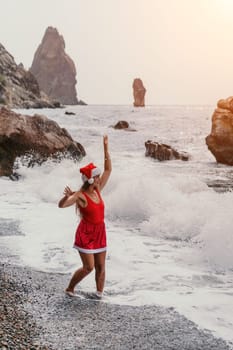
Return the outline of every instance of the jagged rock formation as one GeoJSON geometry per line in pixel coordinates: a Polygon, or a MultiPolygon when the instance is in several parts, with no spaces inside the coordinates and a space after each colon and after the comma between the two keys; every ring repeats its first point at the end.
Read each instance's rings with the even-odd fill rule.
{"type": "Polygon", "coordinates": [[[78,104],[75,87],[76,83],[76,69],[73,61],[65,52],[65,42],[62,36],[58,32],[56,28],[48,27],[40,44],[34,56],[33,62],[30,70],[36,78],[39,84],[41,90],[45,92],[50,98],[58,100],[61,103],[67,105],[74,105],[78,104]]]}
{"type": "Polygon", "coordinates": [[[78,100],[78,105],[81,105],[86,106],[88,104],[82,100],[78,100]]]}
{"type": "Polygon", "coordinates": [[[44,161],[51,157],[55,159],[60,159],[66,157],[78,160],[85,155],[85,151],[82,145],[74,141],[69,134],[64,128],[60,128],[58,124],[44,116],[38,115],[31,116],[21,115],[2,107],[0,110],[0,176],[9,176],[13,173],[13,168],[16,157],[27,155],[30,161],[28,165],[32,165],[36,163],[40,164],[44,161]]]}
{"type": "Polygon", "coordinates": [[[134,78],[133,87],[134,105],[136,107],[144,107],[145,105],[145,96],[146,90],[141,79],[137,78],[135,80],[134,78]]]}
{"type": "Polygon", "coordinates": [[[39,108],[48,107],[52,108],[61,106],[60,104],[55,102],[50,101],[46,95],[41,93],[37,81],[31,72],[25,70],[22,64],[18,65],[16,64],[12,55],[0,44],[0,105],[4,105],[10,108],[39,108]]]}
{"type": "Polygon", "coordinates": [[[206,143],[209,149],[212,153],[216,159],[216,161],[220,163],[229,165],[233,165],[233,96],[226,99],[222,99],[218,101],[217,106],[212,116],[212,126],[211,133],[206,138],[206,143]]]}
{"type": "Polygon", "coordinates": [[[170,146],[165,144],[161,144],[157,142],[154,142],[150,140],[149,140],[145,142],[146,151],[145,155],[157,159],[161,161],[170,160],[180,159],[181,160],[186,161],[189,159],[189,155],[187,153],[183,152],[179,152],[174,149],[170,146]]]}

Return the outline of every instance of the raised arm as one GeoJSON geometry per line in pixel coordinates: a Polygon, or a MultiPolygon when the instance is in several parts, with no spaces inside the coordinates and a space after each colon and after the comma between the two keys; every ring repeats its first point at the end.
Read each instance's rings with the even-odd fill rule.
{"type": "Polygon", "coordinates": [[[108,137],[106,134],[103,138],[104,156],[104,171],[102,175],[101,174],[100,183],[100,190],[104,189],[103,188],[106,184],[110,176],[112,169],[111,159],[110,156],[108,146],[108,137]]]}
{"type": "Polygon", "coordinates": [[[83,201],[83,200],[82,196],[80,192],[81,191],[73,192],[67,185],[64,190],[64,197],[62,198],[61,199],[58,204],[59,208],[65,208],[70,206],[76,203],[77,202],[83,201]]]}

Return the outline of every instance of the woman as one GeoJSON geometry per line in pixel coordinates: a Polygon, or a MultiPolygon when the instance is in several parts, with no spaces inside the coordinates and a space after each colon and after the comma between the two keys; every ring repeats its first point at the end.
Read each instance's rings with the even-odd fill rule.
{"type": "Polygon", "coordinates": [[[100,177],[101,171],[92,162],[79,170],[82,176],[83,185],[79,191],[73,193],[67,185],[64,191],[64,196],[59,202],[58,207],[63,208],[68,207],[75,204],[80,213],[81,220],[76,231],[74,247],[78,250],[83,266],[74,273],[65,292],[70,296],[74,296],[74,287],[95,268],[96,292],[96,298],[101,298],[103,293],[105,278],[105,263],[107,246],[106,243],[106,233],[104,219],[104,203],[100,194],[101,191],[108,181],[112,168],[108,148],[108,136],[103,136],[104,156],[104,172],[100,177]]]}

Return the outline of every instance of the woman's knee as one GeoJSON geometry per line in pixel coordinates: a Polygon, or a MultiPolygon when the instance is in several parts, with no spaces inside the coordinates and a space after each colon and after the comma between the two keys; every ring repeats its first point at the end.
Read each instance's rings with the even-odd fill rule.
{"type": "Polygon", "coordinates": [[[105,272],[105,264],[96,264],[95,267],[96,273],[100,274],[104,274],[105,272]]]}
{"type": "Polygon", "coordinates": [[[92,272],[94,268],[94,263],[93,265],[91,264],[87,264],[83,265],[83,267],[84,271],[88,274],[92,272]]]}

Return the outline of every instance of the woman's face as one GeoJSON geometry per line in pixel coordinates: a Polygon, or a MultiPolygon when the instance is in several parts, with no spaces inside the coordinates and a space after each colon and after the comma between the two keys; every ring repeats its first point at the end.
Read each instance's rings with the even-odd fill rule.
{"type": "Polygon", "coordinates": [[[99,185],[100,183],[100,175],[95,176],[93,177],[94,179],[94,185],[99,185]]]}

